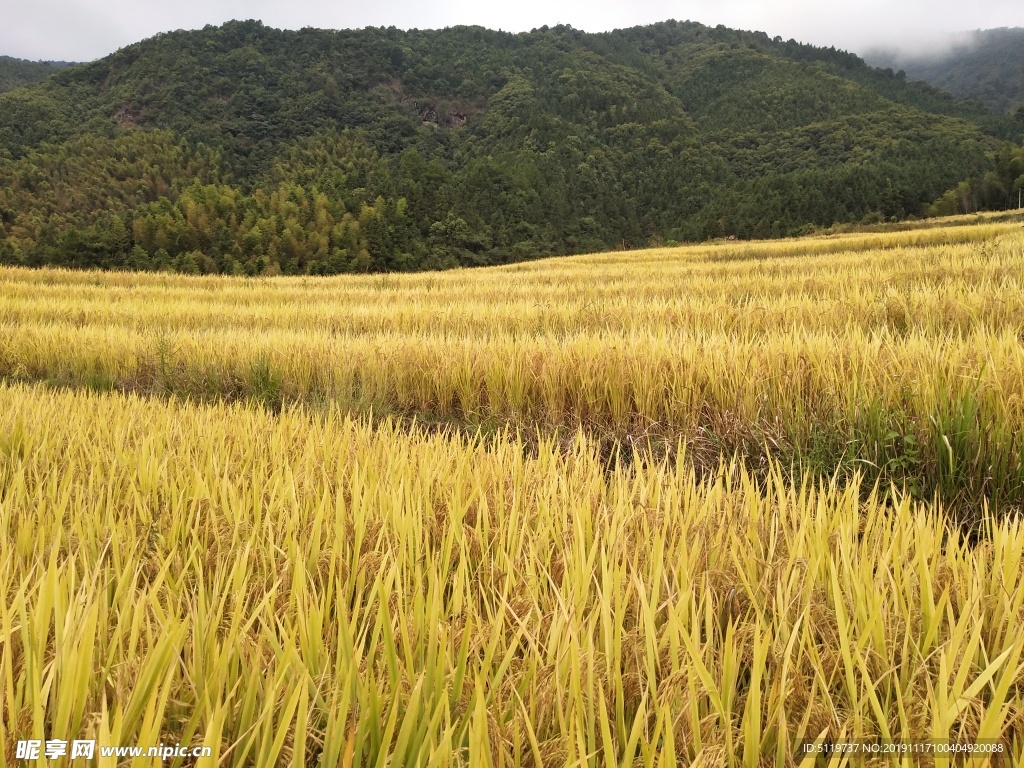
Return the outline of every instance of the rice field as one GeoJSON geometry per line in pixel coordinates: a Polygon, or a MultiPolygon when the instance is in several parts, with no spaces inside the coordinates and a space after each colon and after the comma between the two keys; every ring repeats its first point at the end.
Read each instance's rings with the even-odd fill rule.
{"type": "MultiPolygon", "coordinates": [[[[22,765],[13,748],[20,738],[94,738],[105,744],[204,744],[213,752],[198,765],[806,766],[802,745],[850,740],[1003,740],[1002,758],[972,758],[971,765],[1024,765],[1024,528],[1018,513],[1024,493],[1024,234],[1017,223],[598,255],[451,273],[310,279],[250,279],[0,269],[0,766],[22,765]]],[[[960,765],[964,759],[904,757],[818,757],[816,765],[960,765]]]]}
{"type": "Polygon", "coordinates": [[[324,279],[241,279],[0,269],[0,378],[180,397],[201,401],[254,400],[274,409],[291,402],[493,430],[509,425],[528,433],[571,433],[582,427],[603,443],[605,452],[639,444],[664,454],[686,437],[691,457],[711,472],[723,456],[742,455],[763,468],[769,456],[823,473],[860,471],[870,487],[876,480],[971,511],[987,500],[1018,507],[1024,500],[1024,450],[1016,431],[1024,414],[1024,240],[1018,222],[756,244],[737,244],[576,257],[484,270],[324,279]]]}

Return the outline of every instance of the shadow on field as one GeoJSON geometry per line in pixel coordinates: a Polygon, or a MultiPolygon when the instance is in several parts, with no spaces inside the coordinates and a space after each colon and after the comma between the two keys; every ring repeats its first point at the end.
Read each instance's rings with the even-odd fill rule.
{"type": "MultiPolygon", "coordinates": [[[[959,400],[943,402],[927,419],[913,418],[905,412],[877,405],[860,410],[842,422],[818,422],[800,434],[778,422],[747,423],[724,412],[700,412],[696,428],[681,429],[672,425],[647,422],[635,414],[614,426],[599,418],[568,415],[559,423],[528,422],[514,417],[468,414],[456,419],[418,410],[399,409],[386,402],[369,402],[343,409],[374,424],[385,419],[397,420],[410,430],[475,437],[486,442],[517,439],[531,455],[542,442],[550,442],[571,453],[582,436],[597,447],[608,472],[627,471],[633,466],[664,462],[671,465],[684,457],[700,475],[715,476],[726,461],[737,461],[756,478],[763,479],[778,466],[797,482],[807,478],[859,483],[864,498],[875,491],[937,503],[968,533],[979,530],[987,510],[998,516],[1017,514],[1024,508],[1024,447],[1017,429],[986,416],[980,399],[971,391],[959,400]]],[[[45,387],[113,391],[199,402],[245,402],[273,413],[296,407],[315,413],[342,406],[327,395],[286,399],[282,377],[265,358],[256,361],[234,377],[229,390],[183,387],[163,357],[152,369],[151,379],[119,383],[109,376],[55,377],[41,382],[45,387]]]]}

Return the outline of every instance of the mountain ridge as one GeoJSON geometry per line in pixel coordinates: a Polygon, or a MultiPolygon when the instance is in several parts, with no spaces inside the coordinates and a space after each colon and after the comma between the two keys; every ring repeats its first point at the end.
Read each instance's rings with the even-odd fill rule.
{"type": "Polygon", "coordinates": [[[961,180],[985,173],[1004,139],[1020,139],[1018,124],[891,72],[874,69],[852,54],[752,33],[675,21],[593,35],[562,26],[515,34],[463,26],[428,32],[391,29],[282,31],[252,21],[158,35],[0,98],[0,259],[8,263],[274,274],[417,269],[509,262],[545,255],[723,236],[772,237],[838,223],[921,215],[930,203],[961,180]]]}

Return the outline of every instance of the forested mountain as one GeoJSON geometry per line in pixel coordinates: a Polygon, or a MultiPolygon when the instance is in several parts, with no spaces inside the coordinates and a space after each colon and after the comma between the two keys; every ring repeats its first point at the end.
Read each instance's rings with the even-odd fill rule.
{"type": "Polygon", "coordinates": [[[1022,125],[865,63],[854,55],[746,32],[675,22],[592,35],[563,26],[514,35],[465,26],[438,31],[279,31],[255,22],[232,22],[221,27],[156,36],[96,62],[64,70],[40,85],[0,95],[0,260],[13,263],[274,274],[413,269],[504,262],[548,255],[723,236],[776,237],[817,225],[917,215],[959,181],[988,173],[1003,140],[1018,140],[1022,125]]]}
{"type": "Polygon", "coordinates": [[[65,62],[57,62],[31,61],[0,55],[0,94],[16,88],[41,82],[61,69],[71,65],[65,62]]]}
{"type": "Polygon", "coordinates": [[[874,53],[867,56],[868,61],[877,66],[904,70],[908,79],[926,82],[962,99],[975,99],[997,114],[1011,113],[1024,108],[1024,28],[1003,28],[971,32],[953,47],[933,55],[904,56],[897,53],[874,53]]]}

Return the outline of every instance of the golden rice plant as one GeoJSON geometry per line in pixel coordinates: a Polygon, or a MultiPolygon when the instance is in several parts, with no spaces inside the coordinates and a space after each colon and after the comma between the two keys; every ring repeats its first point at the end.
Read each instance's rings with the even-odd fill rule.
{"type": "Polygon", "coordinates": [[[1012,507],[1024,503],[1024,447],[1016,434],[1024,414],[1024,241],[1018,224],[1002,223],[764,243],[725,244],[577,257],[439,274],[263,279],[0,269],[0,378],[207,400],[255,400],[274,410],[294,402],[488,429],[541,427],[546,434],[585,429],[610,447],[644,445],[667,452],[685,436],[692,460],[712,470],[723,456],[741,454],[763,470],[769,457],[827,474],[856,471],[930,499],[937,491],[947,501],[976,511],[984,498],[1012,507]]]}
{"type": "MultiPolygon", "coordinates": [[[[805,743],[852,739],[1003,739],[1008,750],[1001,762],[974,760],[970,765],[1020,765],[1024,759],[1024,562],[1024,527],[1017,518],[986,516],[983,537],[970,540],[934,505],[809,479],[791,484],[776,465],[756,479],[740,462],[724,463],[711,475],[696,474],[682,447],[676,461],[636,458],[609,468],[584,430],[567,445],[510,433],[491,439],[355,419],[336,408],[283,403],[279,413],[248,403],[208,403],[8,384],[0,390],[0,762],[13,766],[16,738],[97,738],[103,744],[202,743],[214,750],[204,765],[642,766],[793,766],[805,743]]],[[[873,764],[929,765],[910,758],[873,764]]]]}

